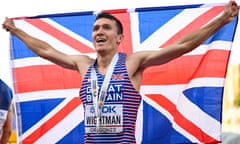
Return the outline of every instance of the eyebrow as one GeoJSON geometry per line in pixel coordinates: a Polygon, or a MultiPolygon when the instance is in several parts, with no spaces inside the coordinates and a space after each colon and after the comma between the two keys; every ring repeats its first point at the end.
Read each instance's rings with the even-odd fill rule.
{"type": "Polygon", "coordinates": [[[100,26],[107,27],[105,26],[112,28],[112,25],[110,24],[104,23],[106,24],[99,25],[101,24],[97,24],[93,26],[93,30],[100,27],[100,26]]]}

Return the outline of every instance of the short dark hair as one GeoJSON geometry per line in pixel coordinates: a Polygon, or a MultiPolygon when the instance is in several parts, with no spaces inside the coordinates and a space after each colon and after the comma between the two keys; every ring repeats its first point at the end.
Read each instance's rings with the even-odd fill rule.
{"type": "Polygon", "coordinates": [[[114,16],[107,12],[102,12],[98,14],[97,15],[95,21],[101,18],[106,18],[112,20],[114,20],[116,22],[118,30],[118,32],[117,30],[118,34],[123,34],[123,28],[122,24],[119,19],[118,19],[114,16]]]}

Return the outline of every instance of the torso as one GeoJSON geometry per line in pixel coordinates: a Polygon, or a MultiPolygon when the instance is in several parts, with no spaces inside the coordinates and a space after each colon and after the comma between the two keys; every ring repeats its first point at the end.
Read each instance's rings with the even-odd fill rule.
{"type": "MultiPolygon", "coordinates": [[[[102,125],[107,124],[100,130],[103,132],[96,133],[96,127],[94,117],[92,96],[90,82],[89,80],[91,71],[89,68],[83,80],[83,84],[80,90],[80,97],[83,103],[85,112],[85,143],[105,143],[110,141],[113,143],[135,143],[135,128],[134,130],[137,114],[138,108],[141,101],[141,97],[137,90],[133,86],[129,78],[125,62],[126,60],[126,55],[121,53],[117,65],[116,65],[109,85],[107,91],[107,95],[104,106],[102,112],[103,112],[102,116],[102,125]]],[[[101,86],[105,76],[99,73],[97,69],[98,85],[101,86]]]]}

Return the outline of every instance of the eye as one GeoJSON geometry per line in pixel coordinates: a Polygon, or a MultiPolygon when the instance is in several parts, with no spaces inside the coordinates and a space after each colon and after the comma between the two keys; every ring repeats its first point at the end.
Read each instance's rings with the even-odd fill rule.
{"type": "Polygon", "coordinates": [[[93,31],[95,31],[99,30],[99,26],[97,25],[93,27],[93,31]]]}
{"type": "Polygon", "coordinates": [[[107,24],[105,24],[104,26],[103,24],[103,29],[107,30],[111,30],[112,29],[111,25],[107,24]]]}

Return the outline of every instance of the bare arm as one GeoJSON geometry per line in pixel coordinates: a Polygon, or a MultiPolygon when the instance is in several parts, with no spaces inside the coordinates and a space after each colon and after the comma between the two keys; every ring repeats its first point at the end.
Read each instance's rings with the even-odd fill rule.
{"type": "Polygon", "coordinates": [[[54,48],[49,44],[43,41],[28,34],[22,30],[16,27],[12,19],[6,18],[5,22],[3,24],[3,28],[10,32],[12,34],[16,36],[26,44],[26,46],[34,52],[41,57],[50,61],[65,68],[76,70],[78,70],[79,71],[83,66],[84,68],[88,65],[86,65],[89,60],[89,57],[81,55],[68,55],[59,51],[54,48]]]}
{"type": "Polygon", "coordinates": [[[0,144],[7,144],[8,141],[10,137],[12,130],[12,105],[10,105],[7,116],[7,118],[3,126],[3,130],[2,135],[0,140],[0,144]]]}
{"type": "Polygon", "coordinates": [[[144,69],[150,66],[159,65],[166,63],[174,59],[183,55],[184,54],[193,50],[197,47],[223,26],[229,22],[233,20],[234,17],[238,15],[239,10],[236,4],[232,1],[230,1],[225,7],[224,13],[220,16],[214,20],[203,27],[188,34],[183,37],[174,43],[158,51],[144,51],[138,52],[128,56],[127,59],[127,63],[128,73],[131,80],[135,88],[138,90],[140,87],[141,80],[144,69]]]}
{"type": "Polygon", "coordinates": [[[141,69],[143,69],[149,66],[157,65],[165,63],[182,55],[191,51],[197,47],[223,26],[233,20],[234,17],[238,15],[238,11],[239,11],[238,7],[234,4],[236,2],[230,1],[225,7],[224,13],[220,16],[214,20],[203,27],[188,34],[180,39],[174,43],[166,47],[159,51],[155,51],[141,52],[137,54],[140,59],[142,58],[141,65],[140,64],[141,69]]]}

